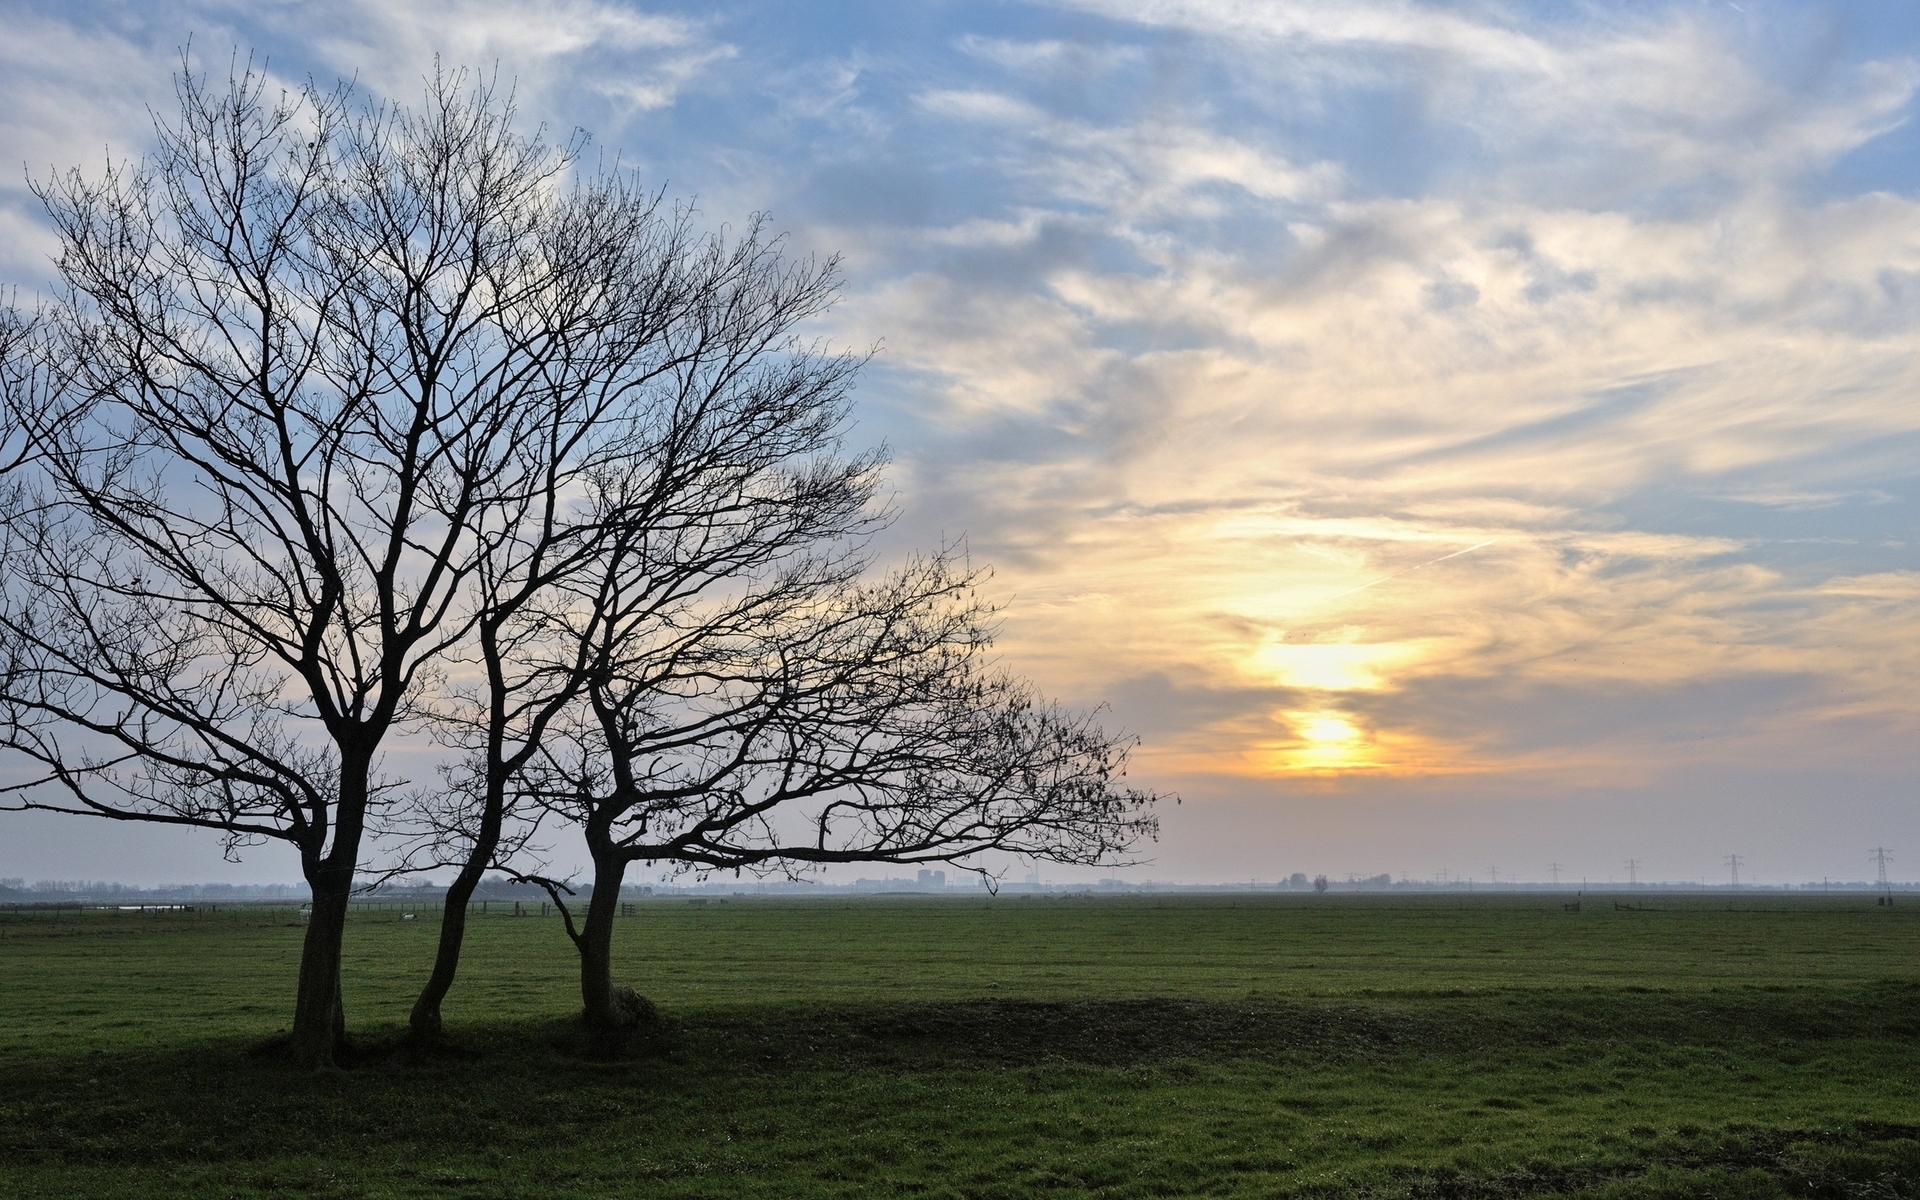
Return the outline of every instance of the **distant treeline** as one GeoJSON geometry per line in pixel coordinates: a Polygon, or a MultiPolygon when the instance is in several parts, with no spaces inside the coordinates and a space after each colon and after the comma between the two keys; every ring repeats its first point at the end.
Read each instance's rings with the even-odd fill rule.
{"type": "Polygon", "coordinates": [[[0,901],[27,902],[46,900],[115,901],[180,901],[200,899],[241,900],[305,899],[308,890],[304,884],[173,884],[148,887],[105,881],[67,880],[37,880],[29,884],[22,878],[0,879],[0,901]]]}

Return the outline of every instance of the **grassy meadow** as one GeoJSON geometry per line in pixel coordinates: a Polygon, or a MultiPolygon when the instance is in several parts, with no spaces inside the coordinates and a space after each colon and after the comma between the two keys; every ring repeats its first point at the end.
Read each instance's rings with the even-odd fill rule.
{"type": "Polygon", "coordinates": [[[187,913],[0,913],[0,1197],[696,1197],[924,1196],[1913,1197],[1920,1183],[1920,906],[1877,908],[1869,896],[1638,897],[1588,897],[1578,913],[1549,896],[889,898],[640,902],[616,935],[621,978],[657,1001],[669,1024],[657,1039],[610,1059],[580,1037],[571,949],[556,919],[477,916],[446,1017],[460,1054],[421,1063],[392,1052],[438,933],[433,911],[356,913],[349,928],[346,1001],[361,1061],[351,1070],[314,1077],[248,1053],[286,1024],[301,928],[288,908],[187,913]]]}

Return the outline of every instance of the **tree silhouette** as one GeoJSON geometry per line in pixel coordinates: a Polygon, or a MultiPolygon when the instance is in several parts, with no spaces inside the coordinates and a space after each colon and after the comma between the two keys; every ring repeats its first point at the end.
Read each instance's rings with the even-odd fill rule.
{"type": "Polygon", "coordinates": [[[354,100],[346,87],[275,94],[249,65],[218,88],[183,68],[177,119],[156,122],[156,153],[91,180],[75,170],[37,188],[60,238],[61,290],[30,335],[34,391],[9,405],[32,462],[16,472],[0,542],[7,582],[0,607],[0,738],[43,770],[7,792],[9,806],[218,829],[233,847],[276,838],[296,848],[313,896],[289,1049],[299,1062],[331,1063],[344,1029],[338,981],[344,918],[371,821],[402,792],[380,763],[391,735],[427,722],[448,653],[468,645],[485,602],[487,550],[524,522],[552,517],[540,504],[558,446],[593,414],[569,409],[560,363],[577,335],[573,234],[593,223],[596,205],[637,204],[633,196],[569,195],[560,187],[573,153],[511,132],[511,104],[459,75],[435,74],[417,110],[354,100]]]}
{"type": "Polygon", "coordinates": [[[415,1031],[432,1037],[459,961],[467,899],[489,865],[512,861],[536,813],[579,818],[601,878],[581,936],[589,1017],[611,1025],[604,935],[624,865],[642,858],[749,870],[870,858],[920,862],[997,849],[1091,861],[1153,831],[1148,793],[1115,789],[1126,746],[984,667],[985,611],[966,598],[973,577],[936,554],[877,584],[862,584],[881,455],[840,453],[857,359],[794,340],[796,327],[832,301],[836,264],[789,260],[757,219],[735,236],[695,234],[691,217],[611,171],[578,172],[578,148],[514,133],[512,100],[462,74],[435,71],[417,109],[358,100],[346,86],[276,94],[249,64],[216,88],[183,67],[177,119],[157,122],[153,156],[37,186],[60,240],[61,291],[36,314],[0,318],[5,490],[0,517],[0,742],[40,769],[0,792],[0,806],[219,830],[230,850],[275,839],[295,848],[313,895],[288,1051],[299,1063],[334,1063],[345,1032],[339,972],[347,906],[373,839],[388,831],[427,835],[406,862],[457,865],[434,970],[413,1013],[415,1031]],[[459,754],[442,790],[383,768],[395,740],[433,734],[459,754]]]}
{"type": "Polygon", "coordinates": [[[581,720],[550,737],[526,775],[532,800],[580,827],[595,868],[584,922],[566,922],[580,954],[583,1005],[590,1025],[611,1030],[633,1022],[646,1006],[611,980],[611,928],[625,871],[633,862],[761,873],[831,863],[954,861],[991,851],[1079,863],[1106,862],[1157,831],[1153,793],[1123,785],[1128,740],[1108,736],[1089,715],[1052,706],[989,662],[991,612],[972,596],[978,579],[945,554],[923,557],[876,583],[859,582],[847,557],[805,554],[718,597],[700,594],[664,607],[647,600],[647,586],[663,575],[653,554],[610,555],[607,612],[595,624],[594,670],[581,720]]]}

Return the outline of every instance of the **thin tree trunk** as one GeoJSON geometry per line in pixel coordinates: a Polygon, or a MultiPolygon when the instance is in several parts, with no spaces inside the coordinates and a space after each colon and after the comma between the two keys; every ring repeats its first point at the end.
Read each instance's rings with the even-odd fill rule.
{"type": "Polygon", "coordinates": [[[464,941],[468,904],[487,866],[492,862],[502,832],[504,808],[504,781],[498,778],[489,780],[481,824],[467,860],[449,887],[443,904],[443,916],[434,967],[409,1016],[410,1035],[418,1042],[438,1042],[443,1030],[441,1006],[455,980],[464,941]]]}
{"type": "MultiPolygon", "coordinates": [[[[443,1031],[441,1005],[454,983],[462,950],[469,903],[496,846],[476,844],[473,853],[448,888],[443,907],[443,915],[434,967],[411,1011],[409,1022],[412,1037],[417,1041],[428,1043],[439,1041],[443,1031]]],[[[497,844],[497,830],[492,842],[497,844]]]]}
{"type": "Polygon", "coordinates": [[[594,885],[578,941],[581,972],[581,988],[586,1025],[596,1031],[610,1031],[630,1027],[636,1023],[637,1012],[615,1001],[611,969],[611,935],[627,860],[617,854],[596,853],[594,885]]]}
{"type": "Polygon", "coordinates": [[[487,774],[480,825],[466,861],[446,893],[434,967],[409,1016],[411,1036],[421,1043],[437,1042],[443,1034],[441,1006],[454,983],[464,942],[468,905],[486,869],[493,861],[503,833],[507,781],[516,766],[530,754],[537,732],[520,753],[510,759],[505,750],[506,708],[509,689],[504,676],[497,620],[481,624],[480,642],[487,669],[490,703],[485,762],[487,774]]]}

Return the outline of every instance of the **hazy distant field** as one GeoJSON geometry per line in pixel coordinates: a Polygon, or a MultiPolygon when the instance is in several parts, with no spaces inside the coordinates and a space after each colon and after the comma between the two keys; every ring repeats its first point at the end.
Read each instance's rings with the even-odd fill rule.
{"type": "MultiPolygon", "coordinates": [[[[658,1050],[615,1062],[592,1061],[575,1035],[572,952],[556,919],[479,919],[447,1015],[455,1039],[479,1055],[424,1067],[381,1064],[316,1079],[249,1059],[244,1051],[286,1023],[300,930],[292,911],[0,916],[0,1196],[160,1195],[364,1197],[845,1196],[1913,1196],[1920,1177],[1920,906],[1877,909],[1869,896],[1633,900],[1664,911],[1620,911],[1591,895],[1577,914],[1550,897],[860,900],[647,902],[620,929],[621,976],[660,1003],[673,1026],[658,1050]]],[[[350,927],[347,1006],[357,1038],[375,1048],[395,1040],[438,933],[429,908],[418,921],[362,915],[350,927]]]]}

